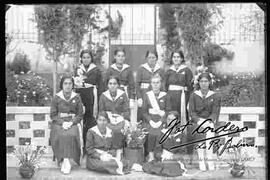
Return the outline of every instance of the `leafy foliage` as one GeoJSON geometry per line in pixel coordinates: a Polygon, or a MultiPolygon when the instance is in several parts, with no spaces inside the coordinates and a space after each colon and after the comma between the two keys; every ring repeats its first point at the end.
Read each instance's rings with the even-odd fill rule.
{"type": "Polygon", "coordinates": [[[52,97],[52,90],[41,77],[36,75],[32,72],[27,72],[29,73],[25,74],[18,75],[8,69],[7,68],[6,76],[7,98],[7,105],[12,105],[16,104],[19,106],[42,106],[50,104],[52,97]]]}
{"type": "Polygon", "coordinates": [[[15,55],[15,56],[12,62],[8,62],[7,65],[7,66],[10,70],[15,72],[15,74],[26,73],[31,69],[30,65],[30,61],[27,56],[26,54],[19,52],[18,51],[15,55]]]}
{"type": "MultiPolygon", "coordinates": [[[[192,62],[192,64],[196,64],[203,61],[203,56],[204,52],[203,48],[205,43],[209,42],[211,34],[218,28],[218,24],[213,24],[210,18],[215,15],[220,14],[220,10],[214,5],[205,4],[199,3],[201,4],[192,3],[194,4],[183,4],[185,3],[176,5],[172,4],[164,4],[160,6],[160,11],[159,15],[161,20],[161,27],[165,29],[166,32],[164,36],[165,42],[165,46],[167,47],[167,51],[171,51],[179,48],[183,49],[186,55],[186,58],[192,62]]],[[[167,58],[169,53],[167,52],[167,58]]]]}

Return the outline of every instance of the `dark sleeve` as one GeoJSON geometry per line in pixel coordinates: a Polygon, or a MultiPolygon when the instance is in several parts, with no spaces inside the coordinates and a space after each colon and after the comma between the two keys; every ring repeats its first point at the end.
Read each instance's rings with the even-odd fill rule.
{"type": "Polygon", "coordinates": [[[197,122],[199,118],[198,114],[196,113],[195,106],[195,99],[194,94],[191,94],[189,100],[189,112],[192,122],[197,122]]]}
{"type": "Polygon", "coordinates": [[[166,83],[165,78],[165,73],[164,69],[161,69],[159,75],[160,73],[161,79],[162,77],[162,81],[161,90],[164,91],[168,91],[166,90],[165,81],[166,83]]]}
{"type": "Polygon", "coordinates": [[[86,148],[87,154],[91,156],[93,158],[100,159],[100,153],[96,152],[96,150],[94,148],[94,135],[92,131],[92,130],[89,129],[87,133],[86,140],[86,148]]]}
{"type": "Polygon", "coordinates": [[[107,82],[112,73],[111,72],[111,68],[110,67],[106,70],[104,82],[105,86],[104,90],[108,87],[105,87],[107,86],[107,82]]]}
{"type": "Polygon", "coordinates": [[[129,101],[127,97],[126,93],[125,93],[122,95],[124,99],[124,103],[122,107],[123,108],[121,116],[122,115],[124,118],[124,119],[129,120],[130,120],[130,112],[129,105],[129,101]]]}
{"type": "Polygon", "coordinates": [[[166,117],[167,117],[169,112],[172,110],[171,106],[170,95],[168,94],[166,94],[166,95],[165,99],[166,97],[165,102],[165,112],[164,121],[166,121],[166,117]]]}
{"type": "Polygon", "coordinates": [[[132,68],[129,68],[128,77],[128,85],[129,83],[128,87],[129,97],[131,99],[135,99],[135,83],[133,73],[131,69],[132,68]]]}
{"type": "Polygon", "coordinates": [[[56,97],[54,97],[51,104],[50,113],[50,117],[53,122],[59,125],[62,125],[64,121],[63,119],[58,116],[58,101],[56,97]]]}
{"type": "Polygon", "coordinates": [[[143,118],[145,122],[149,122],[151,119],[151,115],[150,117],[149,113],[148,109],[149,111],[149,106],[148,101],[147,94],[144,94],[143,97],[142,112],[143,118]]]}
{"type": "Polygon", "coordinates": [[[141,87],[142,77],[142,71],[140,66],[137,71],[136,78],[136,94],[138,99],[141,98],[142,98],[141,90],[140,85],[141,87]]]}
{"type": "Polygon", "coordinates": [[[103,80],[101,71],[99,68],[97,71],[96,80],[97,84],[95,85],[97,85],[97,89],[98,97],[100,97],[100,95],[104,92],[105,88],[105,84],[103,80]]]}
{"type": "Polygon", "coordinates": [[[105,103],[105,97],[102,93],[99,100],[99,112],[101,112],[106,111],[105,105],[106,101],[105,103]]]}
{"type": "Polygon", "coordinates": [[[154,152],[155,156],[157,159],[158,160],[160,161],[161,160],[162,150],[163,152],[163,147],[162,143],[159,143],[159,140],[162,138],[163,134],[162,132],[161,135],[159,137],[156,141],[154,152]]]}
{"type": "Polygon", "coordinates": [[[211,119],[216,123],[218,122],[218,118],[220,113],[221,103],[221,98],[219,94],[215,94],[214,101],[212,107],[212,112],[210,116],[207,118],[211,119]]]}
{"type": "Polygon", "coordinates": [[[84,116],[83,111],[83,106],[82,101],[80,96],[78,94],[78,100],[76,108],[76,115],[73,119],[72,121],[75,126],[77,123],[81,123],[80,122],[83,118],[83,114],[84,116]]]}
{"type": "Polygon", "coordinates": [[[188,95],[190,95],[190,94],[193,90],[193,84],[192,79],[193,81],[193,75],[192,71],[188,68],[187,67],[186,72],[185,79],[187,88],[188,90],[188,95]]]}
{"type": "Polygon", "coordinates": [[[164,79],[165,82],[164,83],[166,93],[168,91],[169,83],[169,78],[170,74],[168,69],[165,74],[164,79]]]}

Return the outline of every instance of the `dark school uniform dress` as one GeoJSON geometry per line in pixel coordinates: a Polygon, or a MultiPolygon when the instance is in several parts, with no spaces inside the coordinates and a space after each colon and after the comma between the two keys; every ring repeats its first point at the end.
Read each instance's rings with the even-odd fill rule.
{"type": "Polygon", "coordinates": [[[123,148],[124,138],[124,136],[121,130],[127,124],[130,119],[129,102],[127,96],[125,92],[119,89],[117,89],[116,95],[112,95],[109,90],[103,92],[101,96],[100,95],[99,108],[100,112],[105,112],[108,114],[110,121],[108,125],[109,128],[113,130],[114,136],[113,140],[113,144],[115,144],[118,149],[123,148]],[[118,122],[113,122],[112,118],[110,118],[110,117],[114,115],[122,116],[122,120],[118,122]]]}
{"type": "Polygon", "coordinates": [[[146,144],[146,153],[153,151],[158,137],[159,137],[160,133],[160,132],[163,127],[164,122],[168,113],[171,109],[170,100],[166,92],[160,91],[159,94],[155,94],[152,90],[147,92],[144,96],[143,100],[143,104],[142,108],[145,125],[149,133],[147,137],[146,144]]]}
{"type": "MultiPolygon", "coordinates": [[[[220,111],[221,103],[221,98],[219,94],[214,92],[214,91],[209,90],[205,97],[202,94],[200,90],[196,90],[190,95],[189,104],[189,112],[191,120],[193,124],[192,129],[191,127],[190,134],[194,130],[199,126],[197,123],[199,120],[199,118],[210,119],[214,120],[214,125],[218,123],[218,119],[220,111]]],[[[191,135],[193,140],[205,139],[206,137],[206,133],[202,134],[195,133],[190,135],[190,137],[191,135]]],[[[198,131],[202,131],[205,128],[201,127],[198,131]]]]}
{"type": "MultiPolygon", "coordinates": [[[[173,64],[166,72],[165,75],[165,87],[170,97],[171,101],[172,110],[178,112],[181,117],[181,105],[182,106],[183,105],[186,107],[188,103],[189,97],[190,94],[193,88],[192,87],[192,83],[193,75],[191,71],[188,67],[184,65],[180,65],[180,66],[177,71],[174,66],[173,64]],[[182,95],[185,94],[184,99],[183,99],[182,95]]],[[[182,111],[185,110],[187,113],[186,108],[182,110],[182,111]]]]}
{"type": "Polygon", "coordinates": [[[117,171],[116,171],[119,167],[116,161],[117,160],[112,159],[108,161],[103,161],[99,158],[103,152],[110,154],[114,157],[115,157],[116,152],[116,148],[113,143],[113,134],[112,130],[107,127],[106,128],[106,134],[104,135],[101,134],[97,126],[95,126],[90,129],[89,129],[87,134],[86,149],[87,153],[86,168],[90,170],[108,173],[113,174],[117,174],[117,171]]]}
{"type": "MultiPolygon", "coordinates": [[[[162,78],[164,81],[164,77],[165,73],[163,69],[157,64],[156,65],[152,70],[148,64],[149,63],[144,63],[146,64],[143,64],[138,68],[136,76],[136,93],[137,99],[143,98],[144,94],[151,89],[150,86],[150,81],[152,76],[156,74],[159,74],[162,78]]],[[[139,121],[143,119],[142,115],[142,111],[141,107],[138,107],[137,114],[137,120],[139,121]]],[[[163,90],[164,90],[164,82],[162,86],[163,90]]]]}
{"type": "Polygon", "coordinates": [[[83,132],[84,146],[85,144],[86,138],[86,134],[89,128],[90,128],[96,125],[96,122],[94,116],[96,116],[98,111],[98,100],[100,95],[103,91],[104,87],[103,82],[101,76],[101,72],[100,70],[95,64],[91,63],[88,68],[86,70],[83,64],[80,65],[76,71],[75,75],[77,76],[81,73],[78,72],[81,71],[83,76],[85,76],[84,83],[82,87],[75,87],[76,92],[80,94],[85,110],[83,121],[83,132]]]}
{"type": "Polygon", "coordinates": [[[120,83],[120,89],[126,92],[127,95],[129,99],[134,99],[135,97],[135,83],[133,73],[131,67],[127,64],[123,64],[123,66],[121,70],[117,68],[116,64],[114,62],[108,69],[106,73],[106,83],[109,76],[115,76],[119,77],[120,83]]]}
{"type": "Polygon", "coordinates": [[[64,99],[63,91],[58,92],[52,101],[50,112],[50,117],[52,121],[50,136],[50,141],[52,146],[53,152],[59,163],[63,158],[71,158],[78,164],[80,164],[81,149],[79,148],[82,146],[81,142],[79,129],[77,125],[82,120],[83,116],[83,107],[82,102],[80,96],[76,93],[72,92],[70,99],[68,100],[64,99]],[[64,130],[62,126],[63,122],[73,122],[73,125],[68,130],[64,130]]]}
{"type": "Polygon", "coordinates": [[[156,142],[154,154],[156,159],[150,162],[143,164],[143,171],[150,174],[156,174],[156,175],[172,177],[180,176],[187,171],[183,162],[184,162],[184,156],[186,153],[186,148],[181,147],[174,149],[170,149],[171,147],[178,146],[187,142],[187,139],[185,134],[181,132],[175,133],[175,131],[172,131],[172,132],[169,136],[163,143],[159,143],[159,141],[169,129],[163,129],[161,130],[161,134],[159,138],[156,142]],[[171,158],[167,159],[162,159],[162,154],[166,152],[172,155],[171,158]]]}

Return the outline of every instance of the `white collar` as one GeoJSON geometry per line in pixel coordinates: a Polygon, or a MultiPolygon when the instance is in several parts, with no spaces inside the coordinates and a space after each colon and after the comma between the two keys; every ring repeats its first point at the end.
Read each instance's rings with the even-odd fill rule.
{"type": "MultiPolygon", "coordinates": [[[[142,64],[142,68],[143,67],[147,70],[152,73],[152,70],[149,65],[148,63],[144,63],[146,64],[142,64]]],[[[156,63],[155,68],[154,66],[154,71],[153,72],[155,72],[161,68],[159,65],[159,64],[156,63]]]]}
{"type": "Polygon", "coordinates": [[[81,68],[83,71],[88,72],[96,67],[97,67],[94,63],[90,63],[90,64],[87,70],[85,68],[83,64],[82,64],[78,67],[81,68]]]}
{"type": "Polygon", "coordinates": [[[116,65],[116,63],[115,63],[111,65],[111,69],[112,68],[120,72],[121,72],[128,68],[129,67],[131,67],[127,64],[123,64],[123,66],[121,70],[118,69],[116,65]]]}
{"type": "Polygon", "coordinates": [[[118,99],[121,95],[125,93],[125,92],[119,89],[117,89],[116,96],[114,100],[113,99],[109,91],[110,90],[108,90],[102,93],[106,96],[106,97],[112,101],[114,101],[118,99]]]}
{"type": "MultiPolygon", "coordinates": [[[[168,93],[161,91],[159,93],[158,99],[162,98],[163,97],[168,93]]],[[[152,91],[154,90],[151,90],[146,93],[149,94],[151,93],[155,96],[154,92],[152,91]]]]}
{"type": "MultiPolygon", "coordinates": [[[[207,98],[213,95],[214,93],[215,95],[215,92],[210,90],[209,90],[206,96],[204,97],[207,98]]],[[[196,91],[193,92],[202,98],[203,98],[203,96],[200,90],[196,90],[196,91]]]]}
{"type": "Polygon", "coordinates": [[[63,93],[63,90],[62,90],[56,94],[57,96],[66,101],[69,101],[77,95],[77,93],[73,92],[72,90],[70,99],[66,100],[63,93]]]}
{"type": "Polygon", "coordinates": [[[180,70],[186,68],[187,66],[183,64],[182,63],[176,71],[176,69],[174,65],[171,66],[170,69],[178,73],[180,70]]]}
{"type": "MultiPolygon", "coordinates": [[[[91,128],[95,133],[101,137],[104,137],[101,133],[97,126],[98,125],[95,126],[91,128]]],[[[112,137],[112,130],[110,128],[106,127],[106,132],[105,136],[106,138],[111,137],[112,137]]]]}

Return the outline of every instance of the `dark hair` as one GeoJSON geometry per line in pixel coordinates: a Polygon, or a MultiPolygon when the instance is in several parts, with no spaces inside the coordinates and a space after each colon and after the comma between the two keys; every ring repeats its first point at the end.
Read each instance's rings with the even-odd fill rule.
{"type": "Polygon", "coordinates": [[[109,79],[108,77],[106,84],[107,82],[107,87],[108,85],[108,84],[111,79],[115,79],[116,80],[118,85],[120,85],[120,80],[118,76],[115,76],[111,75],[110,77],[109,75],[109,79]]]}
{"type": "Polygon", "coordinates": [[[162,77],[157,73],[155,73],[155,74],[151,76],[150,81],[151,84],[152,80],[152,79],[159,78],[162,84],[162,77]]]}
{"type": "MultiPolygon", "coordinates": [[[[176,111],[170,111],[167,116],[167,119],[169,115],[174,115],[177,120],[178,118],[178,121],[182,121],[181,120],[179,116],[179,113],[176,111]]],[[[165,121],[165,126],[168,126],[167,121],[165,121]]],[[[181,125],[181,123],[177,125],[177,127],[181,125]]]]}
{"type": "Polygon", "coordinates": [[[211,82],[212,79],[209,73],[207,72],[203,72],[205,73],[201,73],[198,78],[197,81],[198,81],[196,89],[200,90],[198,89],[200,89],[199,81],[203,78],[207,78],[209,80],[210,84],[209,85],[209,89],[212,90],[213,88],[213,86],[211,82]]]}
{"type": "Polygon", "coordinates": [[[109,122],[109,118],[107,113],[105,112],[107,111],[101,111],[100,113],[99,111],[96,121],[97,121],[100,116],[104,117],[107,121],[108,122],[109,122]]]}
{"type": "MultiPolygon", "coordinates": [[[[126,52],[124,48],[117,48],[114,52],[114,56],[116,56],[118,52],[123,52],[126,56],[126,52]]],[[[112,61],[113,64],[116,63],[116,59],[114,57],[112,61]]]]}
{"type": "Polygon", "coordinates": [[[147,58],[150,53],[155,55],[158,61],[158,54],[156,50],[154,49],[150,50],[149,49],[146,53],[145,58],[147,58]]]}
{"type": "Polygon", "coordinates": [[[89,54],[91,58],[91,62],[93,63],[93,55],[91,51],[92,50],[85,49],[87,50],[82,50],[80,54],[80,58],[81,58],[80,62],[83,63],[82,60],[83,53],[84,54],[88,53],[89,54]]]}
{"type": "Polygon", "coordinates": [[[172,58],[175,53],[178,53],[182,59],[181,64],[185,62],[184,54],[182,50],[175,50],[173,51],[172,52],[170,58],[170,64],[173,64],[172,58]]]}
{"type": "Polygon", "coordinates": [[[74,88],[74,80],[72,76],[70,75],[64,75],[61,77],[60,83],[60,87],[61,91],[63,88],[63,84],[66,79],[71,79],[71,80],[73,84],[72,88],[74,88]]]}

